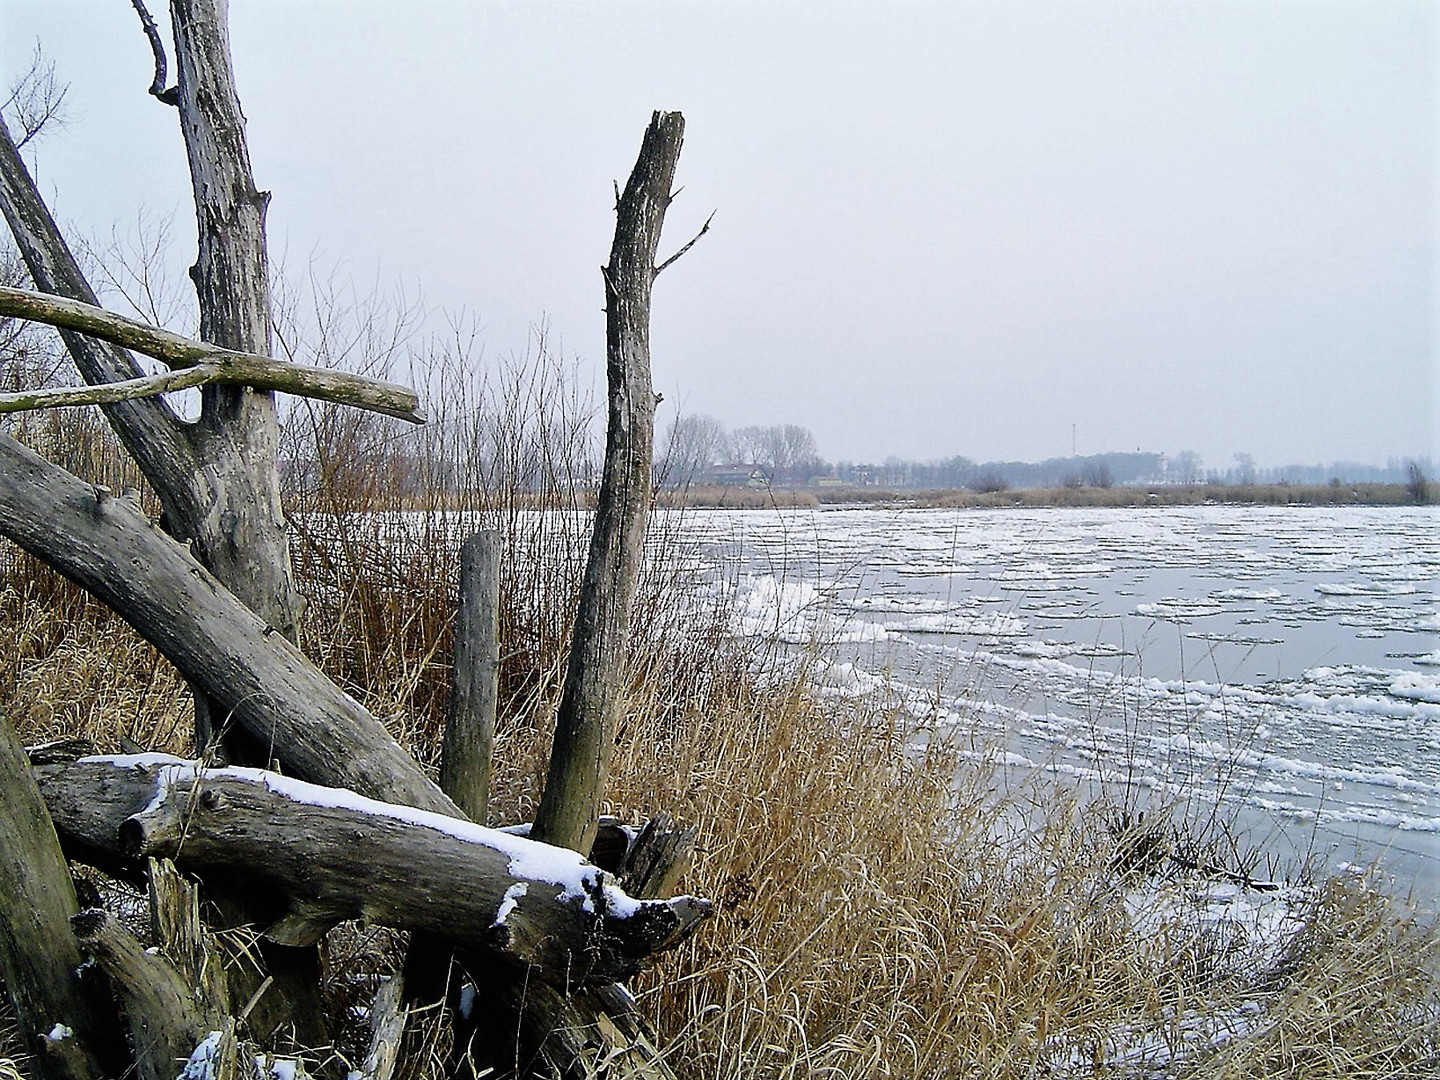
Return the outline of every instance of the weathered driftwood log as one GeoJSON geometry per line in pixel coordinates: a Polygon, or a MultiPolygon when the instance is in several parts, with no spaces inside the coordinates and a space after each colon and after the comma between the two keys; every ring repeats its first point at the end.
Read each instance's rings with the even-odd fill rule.
{"type": "Polygon", "coordinates": [[[709,903],[690,897],[637,902],[622,891],[610,876],[574,853],[430,812],[377,802],[344,790],[325,788],[258,770],[239,768],[208,769],[165,754],[91,758],[35,770],[60,837],[93,848],[111,845],[132,858],[164,855],[189,873],[243,874],[254,892],[271,891],[282,913],[266,935],[285,944],[311,943],[339,920],[355,918],[446,937],[457,945],[536,967],[543,977],[571,985],[617,980],[639,971],[652,956],[683,941],[709,912],[709,903]]]}
{"type": "Polygon", "coordinates": [[[15,1008],[17,1025],[25,1051],[34,1055],[38,1074],[47,1080],[86,1080],[119,1073],[125,1064],[113,1010],[95,984],[80,981],[81,953],[67,921],[78,909],[74,887],[55,832],[31,773],[29,764],[8,720],[0,715],[0,978],[15,1008]]]}
{"type": "Polygon", "coordinates": [[[110,605],[211,699],[222,723],[238,724],[296,775],[380,799],[458,816],[459,811],[374,717],[333,683],[280,634],[245,607],[197,562],[188,550],[151,525],[134,502],[86,484],[0,432],[0,535],[5,535],[110,605]]]}
{"type": "MultiPolygon", "coordinates": [[[[603,1061],[605,1076],[630,1080],[674,1080],[674,1074],[656,1046],[654,1035],[625,986],[615,984],[564,994],[548,987],[510,1004],[522,1032],[522,1044],[533,1048],[539,1075],[558,1078],[589,1076],[585,1068],[603,1061]]],[[[689,865],[697,833],[693,827],[677,828],[663,812],[638,829],[623,828],[627,843],[618,863],[617,878],[629,894],[641,899],[666,895],[689,865]]]]}
{"type": "Polygon", "coordinates": [[[221,1015],[207,1013],[205,1001],[197,999],[194,986],[169,959],[155,951],[148,951],[121,922],[103,909],[95,908],[78,913],[71,920],[77,937],[109,977],[124,999],[140,1080],[171,1080],[196,1046],[224,1023],[221,1015]]]}

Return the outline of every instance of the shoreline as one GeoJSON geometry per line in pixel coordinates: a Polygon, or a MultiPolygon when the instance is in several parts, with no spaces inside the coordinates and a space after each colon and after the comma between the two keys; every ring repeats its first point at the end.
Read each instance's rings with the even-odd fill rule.
{"type": "Polygon", "coordinates": [[[893,509],[1083,507],[1087,508],[1222,505],[1293,506],[1436,506],[1435,493],[1419,504],[1404,484],[1374,484],[1344,485],[1164,485],[1100,488],[1021,489],[982,493],[963,489],[935,489],[913,490],[874,487],[808,488],[693,487],[682,491],[660,492],[657,504],[669,508],[722,509],[787,509],[872,506],[893,509]]]}

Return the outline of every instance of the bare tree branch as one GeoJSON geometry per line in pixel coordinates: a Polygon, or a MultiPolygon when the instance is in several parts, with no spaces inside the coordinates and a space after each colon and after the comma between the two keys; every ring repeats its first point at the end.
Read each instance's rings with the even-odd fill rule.
{"type": "Polygon", "coordinates": [[[0,395],[0,412],[68,405],[111,403],[197,385],[246,385],[261,390],[283,392],[346,404],[423,424],[416,394],[408,388],[350,373],[289,363],[256,354],[226,350],[77,301],[42,293],[0,286],[0,315],[23,318],[90,335],[158,359],[175,369],[205,368],[204,377],[177,378],[173,373],[142,377],[85,388],[61,388],[0,395]]]}
{"type": "Polygon", "coordinates": [[[657,276],[686,253],[701,237],[707,233],[716,211],[712,212],[698,233],[675,253],[654,269],[653,274],[657,276]]]}
{"type": "Polygon", "coordinates": [[[45,60],[41,47],[37,41],[30,67],[13,85],[1,108],[15,117],[21,129],[21,137],[15,145],[17,149],[37,138],[47,126],[64,125],[63,103],[69,88],[57,82],[54,62],[45,60]]]}
{"type": "Polygon", "coordinates": [[[132,0],[132,4],[140,18],[146,36],[149,41],[154,57],[155,71],[153,80],[148,92],[163,103],[178,108],[178,87],[166,88],[167,74],[167,61],[163,42],[156,24],[145,5],[144,0],[132,0]]]}
{"type": "Polygon", "coordinates": [[[221,370],[211,365],[202,364],[175,372],[168,372],[117,382],[94,385],[52,387],[26,391],[0,393],[0,414],[54,408],[108,404],[182,390],[215,381],[224,376],[221,370]]]}

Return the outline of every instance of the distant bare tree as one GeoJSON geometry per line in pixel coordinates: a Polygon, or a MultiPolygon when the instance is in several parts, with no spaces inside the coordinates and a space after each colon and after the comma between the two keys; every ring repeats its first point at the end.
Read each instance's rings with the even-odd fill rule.
{"type": "Polygon", "coordinates": [[[1107,489],[1113,486],[1113,475],[1108,464],[1103,461],[1092,461],[1086,465],[1083,473],[1084,483],[1089,487],[1107,489]]]}
{"type": "Polygon", "coordinates": [[[814,435],[808,428],[793,424],[765,426],[750,426],[738,429],[731,436],[731,455],[737,463],[762,465],[775,478],[793,481],[802,480],[814,471],[819,462],[814,435]]]}
{"type": "Polygon", "coordinates": [[[766,429],[759,426],[746,426],[734,430],[730,435],[729,452],[735,463],[744,464],[767,464],[767,442],[766,429]]]}
{"type": "Polygon", "coordinates": [[[807,428],[793,424],[786,424],[773,429],[776,448],[774,464],[777,476],[783,476],[795,480],[803,480],[812,472],[819,459],[814,434],[807,428]]]}
{"type": "Polygon", "coordinates": [[[1412,460],[1407,463],[1407,477],[1406,490],[1409,501],[1421,506],[1429,501],[1429,482],[1423,467],[1418,461],[1412,460]]]}
{"type": "Polygon", "coordinates": [[[697,413],[676,415],[667,432],[665,450],[662,456],[662,484],[669,487],[684,488],[694,483],[703,476],[707,468],[718,463],[729,454],[729,437],[723,424],[712,416],[697,413]]]}
{"type": "Polygon", "coordinates": [[[969,484],[970,488],[978,493],[986,494],[1003,492],[1008,489],[1009,485],[1006,479],[999,473],[988,471],[976,476],[969,484]]]}
{"type": "Polygon", "coordinates": [[[1192,450],[1185,450],[1175,456],[1173,464],[1174,472],[1180,483],[1189,485],[1199,483],[1203,475],[1202,471],[1203,461],[1200,454],[1192,450]]]}
{"type": "Polygon", "coordinates": [[[1233,475],[1236,483],[1244,485],[1255,484],[1257,475],[1255,458],[1250,453],[1236,453],[1234,459],[1236,464],[1233,475]]]}

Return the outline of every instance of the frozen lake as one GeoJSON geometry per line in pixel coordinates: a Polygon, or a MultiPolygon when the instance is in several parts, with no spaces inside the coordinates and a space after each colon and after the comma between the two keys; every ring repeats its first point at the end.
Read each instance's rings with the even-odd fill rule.
{"type": "Polygon", "coordinates": [[[1326,868],[1376,862],[1424,899],[1440,895],[1440,518],[1433,508],[1212,507],[1117,509],[684,511],[683,533],[698,542],[696,570],[739,588],[742,631],[833,645],[839,661],[820,676],[832,693],[860,693],[886,677],[1003,748],[1007,774],[1015,784],[1040,771],[1119,798],[1125,788],[1195,818],[1215,807],[1245,830],[1244,838],[1292,867],[1308,853],[1326,868]]]}

